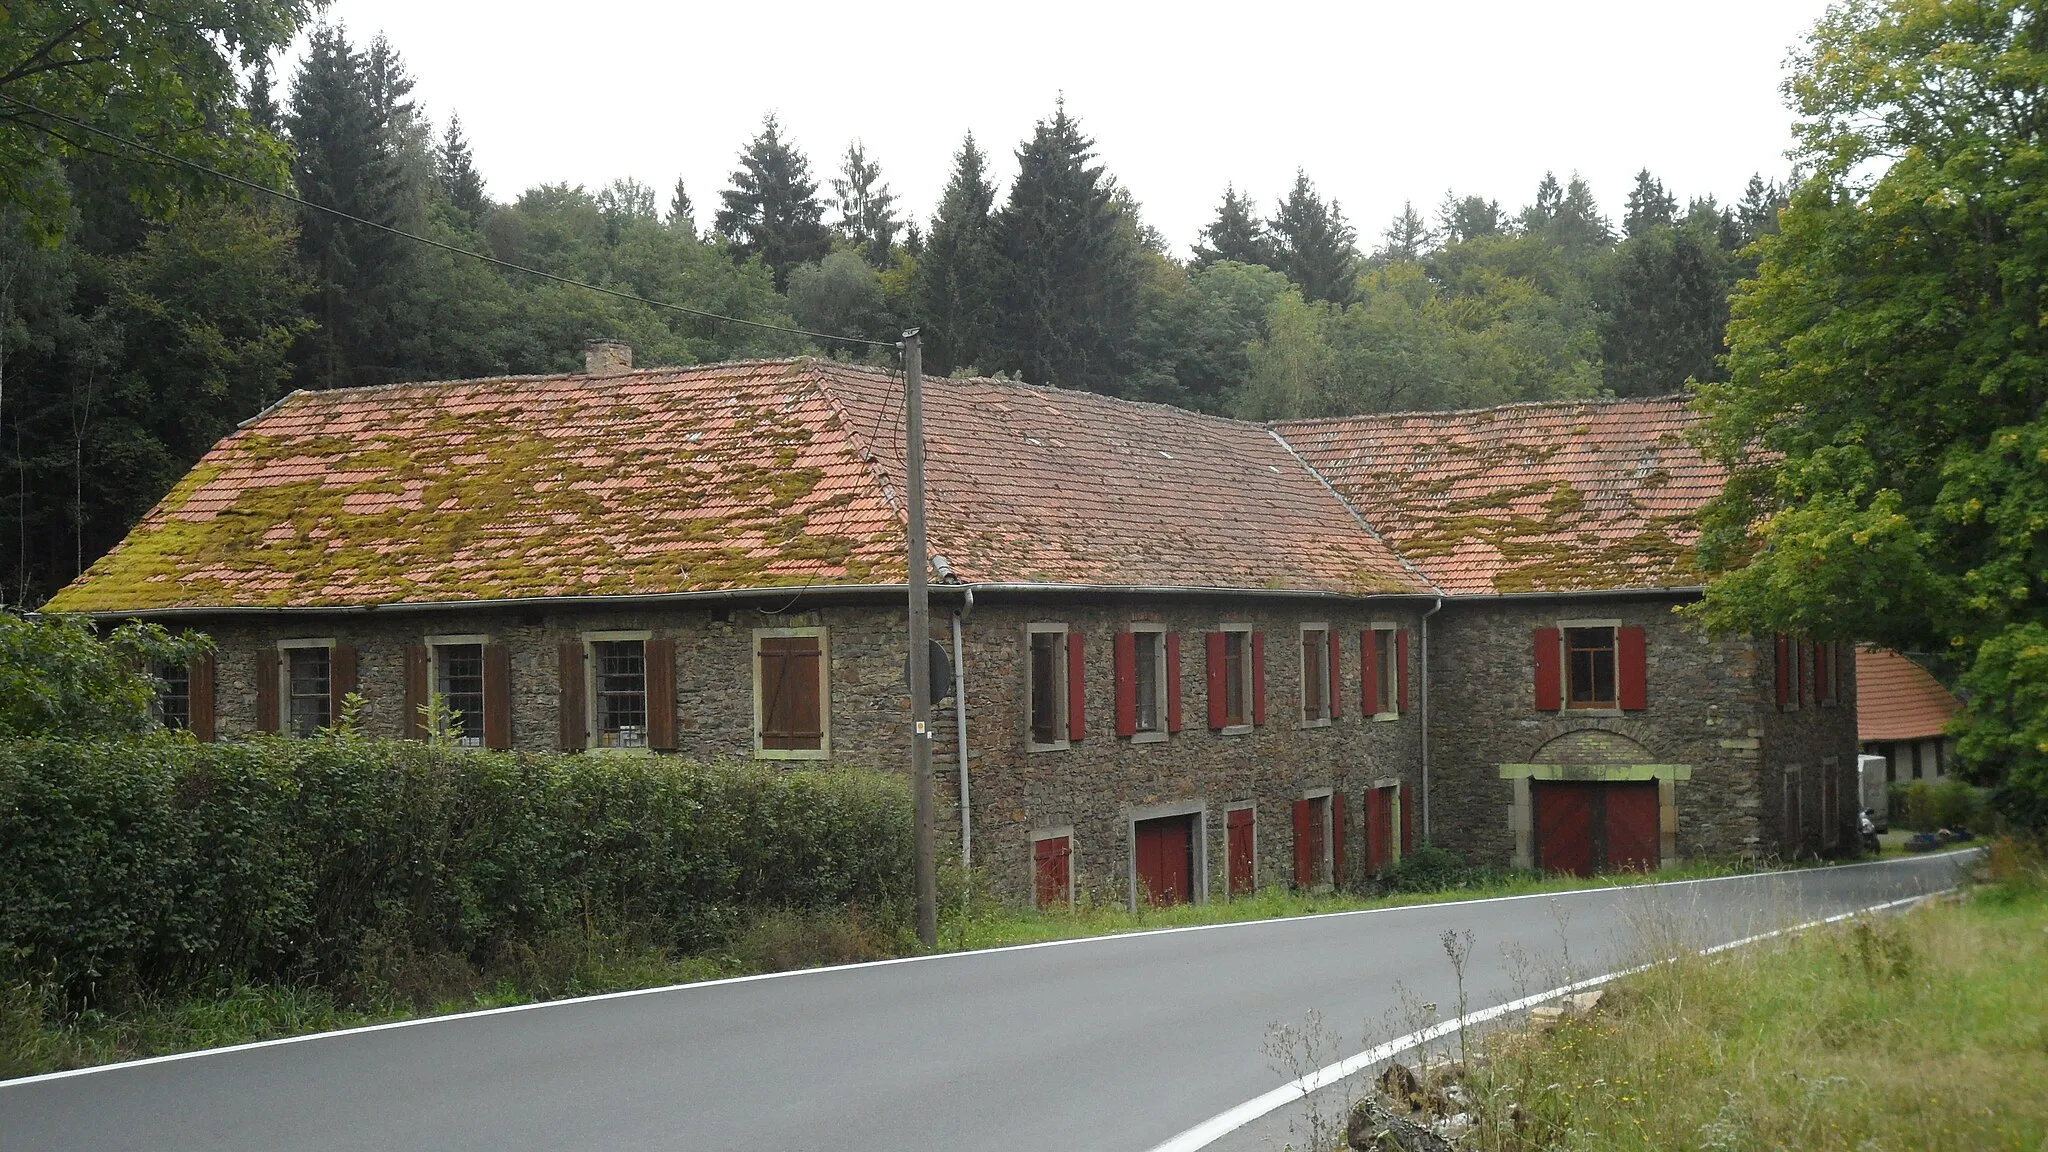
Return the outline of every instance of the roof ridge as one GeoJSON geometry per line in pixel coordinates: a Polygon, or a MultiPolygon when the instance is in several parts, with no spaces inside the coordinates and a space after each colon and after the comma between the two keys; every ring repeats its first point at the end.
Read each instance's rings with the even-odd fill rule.
{"type": "Polygon", "coordinates": [[[280,399],[279,403],[296,395],[316,396],[365,394],[412,388],[440,388],[462,385],[507,384],[576,379],[601,380],[658,375],[673,375],[709,370],[796,363],[820,359],[812,356],[789,356],[738,360],[727,360],[685,365],[652,365],[605,373],[571,372],[490,375],[433,380],[412,380],[363,385],[349,385],[330,388],[299,388],[280,399]]]}
{"type": "Polygon", "coordinates": [[[1386,421],[1399,419],[1451,417],[1534,409],[1566,409],[1582,407],[1603,407],[1627,404],[1668,404],[1679,402],[1690,408],[1691,393],[1679,392],[1648,396],[1616,397],[1612,396],[1518,401],[1503,404],[1452,409],[1413,409],[1400,411],[1268,421],[1265,426],[1271,428],[1298,428],[1368,421],[1386,421]]]}

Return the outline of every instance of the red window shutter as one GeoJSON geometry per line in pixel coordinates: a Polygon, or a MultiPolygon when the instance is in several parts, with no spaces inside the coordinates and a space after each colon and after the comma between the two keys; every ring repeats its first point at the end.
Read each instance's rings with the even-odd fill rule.
{"type": "Polygon", "coordinates": [[[1266,722],[1266,681],[1264,651],[1264,632],[1252,632],[1251,637],[1251,658],[1253,662],[1253,724],[1262,727],[1266,722]]]}
{"type": "Polygon", "coordinates": [[[189,664],[189,725],[194,738],[202,742],[212,742],[216,740],[215,656],[211,652],[194,657],[189,664]]]}
{"type": "Polygon", "coordinates": [[[1135,667],[1136,634],[1131,632],[1117,632],[1113,639],[1113,682],[1115,702],[1115,734],[1121,738],[1135,735],[1137,728],[1137,711],[1135,667]]]}
{"type": "Polygon", "coordinates": [[[1311,826],[1313,818],[1311,802],[1306,799],[1295,801],[1292,806],[1294,841],[1295,885],[1304,890],[1314,885],[1314,859],[1312,830],[1311,826]]]}
{"type": "Polygon", "coordinates": [[[405,739],[424,740],[429,734],[424,709],[429,700],[429,654],[425,644],[411,644],[407,646],[406,658],[403,712],[401,727],[405,739]]]}
{"type": "Polygon", "coordinates": [[[330,723],[339,723],[344,711],[344,699],[358,690],[358,665],[356,649],[351,645],[336,643],[330,651],[330,723]]]}
{"type": "Polygon", "coordinates": [[[1166,668],[1167,710],[1166,722],[1168,733],[1179,733],[1183,728],[1182,680],[1179,633],[1167,633],[1164,640],[1166,668]]]}
{"type": "Polygon", "coordinates": [[[675,676],[675,647],[672,639],[649,639],[644,646],[647,734],[649,748],[659,751],[673,751],[677,748],[675,676]]]}
{"type": "Polygon", "coordinates": [[[1332,883],[1342,885],[1345,875],[1345,843],[1346,839],[1345,816],[1345,796],[1341,793],[1333,793],[1330,802],[1332,840],[1331,845],[1332,871],[1332,883]]]}
{"type": "Polygon", "coordinates": [[[564,640],[558,646],[559,681],[558,686],[559,742],[564,751],[582,751],[588,744],[588,728],[585,715],[586,689],[584,674],[584,645],[578,640],[564,640]]]}
{"type": "Polygon", "coordinates": [[[1790,696],[1791,677],[1788,662],[1790,651],[1789,639],[1785,633],[1775,633],[1775,653],[1776,702],[1778,710],[1783,711],[1787,709],[1790,696]]]}
{"type": "Polygon", "coordinates": [[[1226,635],[1221,632],[1209,632],[1206,637],[1208,725],[1213,730],[1220,730],[1226,727],[1226,715],[1227,701],[1225,680],[1226,672],[1226,635]]]}
{"type": "Polygon", "coordinates": [[[1401,834],[1401,854],[1404,860],[1413,854],[1414,848],[1413,830],[1414,826],[1414,815],[1409,786],[1404,782],[1399,785],[1400,818],[1401,834]]]}
{"type": "Polygon", "coordinates": [[[1643,710],[1647,708],[1646,630],[1639,626],[1624,626],[1616,631],[1619,706],[1624,710],[1643,710]]]}
{"type": "Polygon", "coordinates": [[[1361,713],[1368,719],[1377,714],[1379,695],[1379,665],[1377,631],[1369,629],[1360,633],[1360,646],[1362,671],[1361,713]]]}
{"type": "Polygon", "coordinates": [[[1325,633],[1329,670],[1327,689],[1329,715],[1332,720],[1342,717],[1341,666],[1341,645],[1339,635],[1333,630],[1325,633]]]}
{"type": "Polygon", "coordinates": [[[511,703],[509,684],[509,648],[501,643],[489,643],[484,647],[484,742],[487,749],[510,750],[512,746],[511,703]]]}
{"type": "Polygon", "coordinates": [[[1085,638],[1081,633],[1069,632],[1067,636],[1068,662],[1068,725],[1070,741],[1078,741],[1084,738],[1086,732],[1084,679],[1085,663],[1085,638]]]}
{"type": "Polygon", "coordinates": [[[276,733],[280,731],[279,672],[279,653],[274,647],[259,649],[256,654],[255,684],[256,688],[256,708],[255,727],[258,732],[276,733]]]}
{"type": "Polygon", "coordinates": [[[1561,660],[1560,652],[1561,634],[1556,627],[1537,628],[1533,633],[1535,705],[1537,711],[1559,711],[1562,705],[1561,660]]]}
{"type": "Polygon", "coordinates": [[[1404,629],[1396,632],[1397,697],[1397,710],[1405,714],[1409,709],[1409,632],[1404,629]]]}

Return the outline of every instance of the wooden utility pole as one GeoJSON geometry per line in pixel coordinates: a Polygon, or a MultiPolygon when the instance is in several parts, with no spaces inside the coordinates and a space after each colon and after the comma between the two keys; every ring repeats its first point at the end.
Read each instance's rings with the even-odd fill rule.
{"type": "Polygon", "coordinates": [[[923,413],[920,346],[918,329],[905,331],[903,344],[906,396],[906,479],[908,510],[908,676],[912,702],[912,775],[915,815],[914,842],[917,931],[921,942],[929,948],[937,945],[937,901],[932,750],[929,602],[926,575],[928,560],[925,522],[923,413]]]}

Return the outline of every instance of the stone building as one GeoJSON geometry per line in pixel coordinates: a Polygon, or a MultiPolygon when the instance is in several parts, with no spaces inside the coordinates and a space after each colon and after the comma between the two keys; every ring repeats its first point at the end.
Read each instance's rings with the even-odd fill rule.
{"type": "MultiPolygon", "coordinates": [[[[1081,393],[989,380],[928,380],[925,418],[935,640],[957,655],[959,689],[937,716],[941,799],[956,846],[1003,889],[1041,899],[1219,899],[1274,882],[1313,886],[1384,867],[1425,837],[1490,862],[1585,870],[1832,847],[1842,827],[1834,780],[1855,751],[1851,655],[1804,645],[1701,640],[1670,611],[1698,594],[1686,574],[1691,514],[1719,478],[1674,437],[1692,417],[1676,399],[1265,426],[1081,393]]],[[[217,445],[120,544],[45,607],[202,628],[218,642],[213,658],[167,675],[166,716],[207,740],[332,725],[351,694],[366,703],[355,722],[372,734],[604,755],[678,754],[892,770],[908,765],[901,380],[890,373],[807,359],[639,370],[615,346],[597,350],[586,373],[294,393],[217,445]]]]}

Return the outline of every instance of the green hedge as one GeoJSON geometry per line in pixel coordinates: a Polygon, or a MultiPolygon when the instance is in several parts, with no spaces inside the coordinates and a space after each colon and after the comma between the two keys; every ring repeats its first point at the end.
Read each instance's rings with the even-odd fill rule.
{"type": "Polygon", "coordinates": [[[669,757],[532,755],[444,749],[411,742],[265,740],[209,745],[167,735],[118,742],[0,741],[0,974],[59,985],[78,1002],[110,992],[170,991],[218,976],[346,984],[367,940],[483,959],[505,945],[565,931],[630,931],[685,950],[714,943],[759,909],[898,904],[908,894],[911,824],[907,791],[897,777],[863,771],[794,771],[741,764],[698,765],[669,757]]]}

